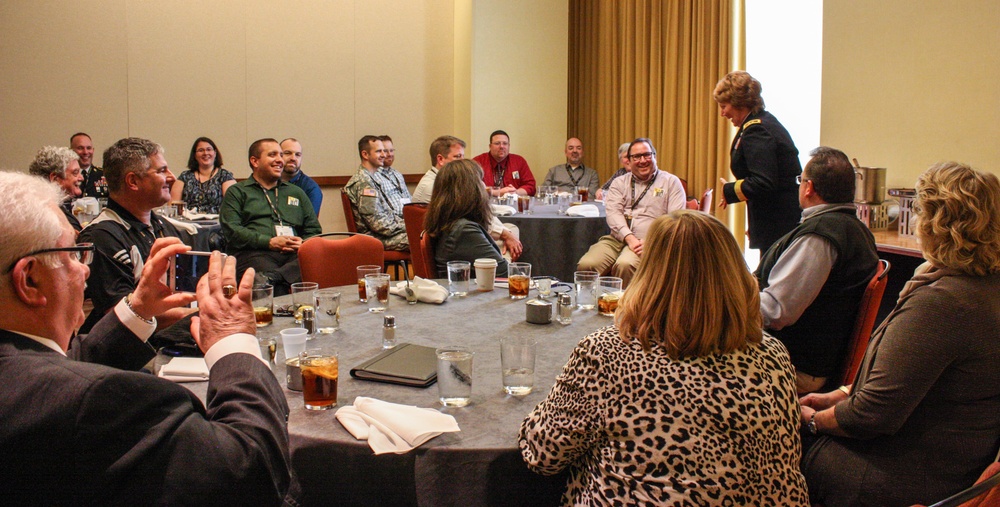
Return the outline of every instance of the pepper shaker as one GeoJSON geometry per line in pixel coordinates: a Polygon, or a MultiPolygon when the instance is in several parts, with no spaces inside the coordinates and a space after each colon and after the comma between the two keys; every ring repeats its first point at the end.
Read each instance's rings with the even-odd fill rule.
{"type": "Polygon", "coordinates": [[[389,349],[394,348],[397,344],[395,335],[396,327],[395,317],[391,315],[385,315],[383,324],[382,345],[382,349],[389,349]]]}
{"type": "Polygon", "coordinates": [[[315,309],[308,307],[302,307],[302,327],[307,330],[307,334],[311,338],[315,334],[316,330],[315,309]]]}

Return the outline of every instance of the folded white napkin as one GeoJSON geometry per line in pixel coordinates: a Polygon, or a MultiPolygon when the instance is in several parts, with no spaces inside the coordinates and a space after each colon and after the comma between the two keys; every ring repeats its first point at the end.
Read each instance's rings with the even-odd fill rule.
{"type": "Polygon", "coordinates": [[[567,209],[566,214],[571,216],[590,217],[599,217],[600,215],[599,209],[594,204],[583,204],[575,206],[571,206],[567,209]]]}
{"type": "MultiPolygon", "coordinates": [[[[410,287],[414,292],[417,297],[418,301],[435,304],[442,304],[449,296],[449,292],[446,288],[431,280],[424,279],[419,277],[415,277],[410,283],[410,287]]],[[[406,294],[405,290],[406,286],[406,281],[399,281],[395,287],[390,287],[390,293],[405,298],[406,294]]]]}
{"type": "Polygon", "coordinates": [[[440,412],[434,409],[397,404],[366,397],[357,397],[352,405],[344,406],[337,410],[336,418],[355,438],[367,441],[376,455],[388,453],[403,454],[421,445],[427,441],[445,432],[458,432],[460,429],[454,417],[440,412]]]}
{"type": "Polygon", "coordinates": [[[219,215],[210,213],[199,213],[195,207],[191,209],[186,209],[183,214],[183,218],[190,220],[202,220],[206,219],[211,220],[217,219],[219,215]]]}
{"type": "Polygon", "coordinates": [[[193,223],[183,222],[171,217],[161,216],[160,218],[167,221],[172,224],[175,228],[183,230],[187,232],[192,235],[196,235],[200,226],[193,223]]]}
{"type": "Polygon", "coordinates": [[[516,209],[510,206],[498,204],[492,204],[491,207],[494,216],[507,216],[512,215],[517,213],[516,209]]]}
{"type": "Polygon", "coordinates": [[[162,366],[159,372],[159,377],[178,382],[190,382],[205,381],[209,379],[209,371],[204,358],[192,357],[173,357],[170,361],[162,366]]]}

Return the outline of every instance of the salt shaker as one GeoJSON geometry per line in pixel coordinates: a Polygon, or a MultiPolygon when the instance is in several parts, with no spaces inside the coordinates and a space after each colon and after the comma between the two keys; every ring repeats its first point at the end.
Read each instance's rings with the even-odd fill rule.
{"type": "Polygon", "coordinates": [[[315,334],[316,330],[315,309],[308,307],[303,307],[302,310],[302,327],[307,330],[307,334],[311,337],[315,334]]]}
{"type": "Polygon", "coordinates": [[[396,327],[395,317],[391,315],[385,315],[383,323],[382,346],[383,349],[389,349],[394,348],[397,344],[395,335],[396,327]]]}
{"type": "Polygon", "coordinates": [[[558,300],[558,310],[557,321],[563,325],[569,325],[572,321],[572,315],[573,307],[572,296],[569,294],[560,294],[558,300]]]}

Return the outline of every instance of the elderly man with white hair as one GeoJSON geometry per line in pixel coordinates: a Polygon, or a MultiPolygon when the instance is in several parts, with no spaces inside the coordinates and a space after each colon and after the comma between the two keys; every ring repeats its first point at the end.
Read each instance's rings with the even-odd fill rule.
{"type": "Polygon", "coordinates": [[[39,176],[47,180],[58,184],[67,198],[60,206],[72,227],[78,232],[82,229],[82,225],[72,212],[72,200],[78,198],[82,195],[82,186],[84,179],[79,163],[79,156],[73,151],[66,147],[45,146],[37,153],[35,158],[29,167],[29,172],[34,175],[39,176]]]}
{"type": "Polygon", "coordinates": [[[0,212],[4,217],[0,225],[0,306],[0,449],[0,483],[4,484],[4,502],[13,505],[170,505],[193,504],[276,505],[283,499],[290,481],[286,422],[289,411],[282,389],[259,353],[251,301],[253,269],[236,286],[235,259],[212,253],[208,274],[198,283],[197,298],[201,314],[190,329],[203,353],[210,373],[206,406],[186,388],[138,370],[156,355],[146,341],[155,330],[155,316],[195,300],[194,294],[172,293],[162,280],[172,256],[190,249],[174,237],[156,240],[135,289],[119,301],[85,337],[73,333],[83,320],[83,293],[94,245],[76,243],[76,234],[57,207],[64,197],[57,187],[28,174],[4,172],[0,174],[0,212]]]}

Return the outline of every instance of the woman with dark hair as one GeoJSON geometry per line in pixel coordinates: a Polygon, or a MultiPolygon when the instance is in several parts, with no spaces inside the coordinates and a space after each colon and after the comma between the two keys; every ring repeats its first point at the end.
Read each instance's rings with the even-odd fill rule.
{"type": "Polygon", "coordinates": [[[198,212],[215,214],[219,212],[219,208],[226,190],[236,182],[232,173],[222,167],[222,157],[213,141],[206,137],[199,137],[192,146],[187,165],[188,169],[180,174],[171,188],[171,200],[183,200],[188,208],[196,208],[198,212]]]}
{"type": "Polygon", "coordinates": [[[493,218],[483,181],[481,167],[472,160],[464,159],[450,162],[440,170],[434,183],[431,200],[425,219],[424,229],[435,241],[435,265],[440,276],[447,277],[447,262],[461,260],[472,262],[479,258],[491,258],[497,261],[496,277],[506,277],[508,266],[497,245],[490,237],[487,231],[493,218]]]}
{"type": "Polygon", "coordinates": [[[720,109],[720,115],[728,119],[739,129],[731,145],[731,171],[737,180],[731,183],[721,179],[723,190],[719,203],[720,210],[729,204],[747,201],[749,243],[751,248],[759,249],[762,256],[771,245],[797,225],[801,215],[798,200],[798,187],[795,177],[801,174],[801,166],[794,142],[787,131],[776,118],[764,109],[761,83],[744,71],[733,71],[719,81],[712,94],[720,109]]]}
{"type": "Polygon", "coordinates": [[[715,217],[695,211],[677,210],[655,220],[648,231],[641,263],[616,312],[614,324],[590,334],[578,344],[547,397],[523,421],[518,440],[523,459],[532,470],[549,476],[571,466],[569,486],[564,496],[565,505],[808,505],[805,481],[797,466],[801,448],[794,374],[787,351],[779,341],[763,333],[758,288],[731,233],[715,217]]]}
{"type": "Polygon", "coordinates": [[[914,209],[916,232],[925,262],[902,290],[895,307],[873,334],[854,383],[825,394],[811,394],[802,398],[802,422],[809,433],[822,436],[806,451],[802,466],[812,499],[828,507],[855,505],[901,506],[933,503],[971,486],[997,455],[1000,444],[1000,310],[1000,182],[994,174],[981,172],[959,163],[950,162],[933,165],[917,179],[914,209]]]}

